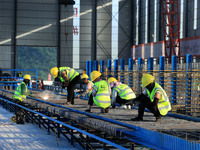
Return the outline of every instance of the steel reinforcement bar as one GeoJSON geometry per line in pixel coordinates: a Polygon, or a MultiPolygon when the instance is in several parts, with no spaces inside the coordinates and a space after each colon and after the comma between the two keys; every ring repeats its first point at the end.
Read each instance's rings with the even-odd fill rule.
{"type": "MultiPolygon", "coordinates": [[[[50,122],[53,122],[54,124],[53,126],[58,129],[56,130],[63,134],[64,138],[65,137],[67,136],[60,130],[60,125],[61,125],[70,129],[70,130],[74,130],[78,132],[84,134],[82,135],[88,136],[99,141],[101,142],[99,143],[102,143],[110,145],[118,149],[125,150],[127,150],[127,148],[125,148],[117,144],[102,138],[90,133],[73,126],[60,121],[52,118],[39,112],[35,111],[23,106],[19,105],[4,98],[0,97],[1,103],[0,103],[3,107],[4,106],[6,102],[7,106],[8,104],[16,106],[22,108],[22,109],[27,111],[32,114],[33,114],[32,116],[36,114],[39,116],[40,120],[38,120],[40,124],[43,123],[42,125],[46,128],[47,127],[49,127],[48,130],[49,133],[50,127],[50,122]],[[45,121],[44,123],[44,120],[41,119],[45,118],[45,121]],[[46,124],[46,126],[44,125],[45,124],[46,124]]],[[[51,130],[54,132],[56,132],[53,129],[51,130]]]]}
{"type": "MultiPolygon", "coordinates": [[[[192,142],[173,136],[157,132],[149,130],[139,127],[121,122],[107,118],[95,115],[70,108],[51,103],[43,101],[38,99],[33,99],[39,102],[45,103],[51,105],[47,107],[51,107],[53,108],[49,109],[55,113],[60,114],[63,110],[65,113],[66,109],[67,109],[73,112],[86,115],[90,117],[102,120],[108,122],[125,127],[129,128],[129,130],[117,129],[116,128],[116,133],[122,138],[127,139],[136,143],[149,147],[156,149],[167,149],[171,150],[172,149],[191,150],[196,149],[200,149],[200,144],[196,142],[192,142]],[[64,109],[55,110],[59,108],[63,108],[64,109]]],[[[43,106],[41,105],[41,107],[45,107],[43,106]]],[[[81,122],[80,122],[78,123],[83,123],[81,122]]]]}

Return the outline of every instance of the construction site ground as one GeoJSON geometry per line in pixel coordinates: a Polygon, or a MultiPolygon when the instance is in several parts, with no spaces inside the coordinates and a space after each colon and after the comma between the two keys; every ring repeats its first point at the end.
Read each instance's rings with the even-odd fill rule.
{"type": "MultiPolygon", "coordinates": [[[[110,108],[108,113],[102,114],[100,108],[94,104],[92,108],[92,112],[90,113],[101,116],[115,120],[129,124],[133,125],[152,130],[159,130],[157,131],[164,130],[170,130],[168,131],[177,130],[181,130],[186,131],[190,130],[190,131],[194,130],[196,131],[200,131],[200,123],[198,122],[189,121],[172,117],[168,116],[166,116],[162,117],[161,122],[157,122],[156,123],[155,118],[152,113],[146,112],[144,114],[144,118],[143,116],[144,121],[131,121],[131,118],[137,117],[138,112],[137,109],[120,109],[116,107],[115,109],[110,108]]],[[[50,99],[46,101],[62,105],[68,107],[76,109],[81,111],[85,111],[88,107],[88,101],[86,100],[79,99],[75,99],[75,104],[73,105],[69,104],[69,105],[66,104],[67,100],[67,97],[62,96],[58,96],[57,95],[52,99],[50,99]],[[60,99],[55,99],[57,97],[60,99]]]]}

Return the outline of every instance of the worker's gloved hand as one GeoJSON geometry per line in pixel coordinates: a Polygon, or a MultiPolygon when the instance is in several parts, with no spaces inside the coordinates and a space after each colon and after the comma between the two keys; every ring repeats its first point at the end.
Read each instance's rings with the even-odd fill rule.
{"type": "Polygon", "coordinates": [[[154,106],[158,106],[157,105],[159,101],[159,99],[155,97],[153,102],[152,102],[154,106]]]}
{"type": "Polygon", "coordinates": [[[68,80],[64,82],[64,85],[65,87],[69,85],[69,81],[68,80]]]}

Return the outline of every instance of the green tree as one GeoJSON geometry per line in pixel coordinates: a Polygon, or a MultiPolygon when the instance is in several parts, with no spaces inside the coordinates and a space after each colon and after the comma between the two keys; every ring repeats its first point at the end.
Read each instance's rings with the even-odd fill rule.
{"type": "MultiPolygon", "coordinates": [[[[17,65],[18,69],[37,69],[38,74],[38,78],[46,80],[48,79],[48,74],[50,73],[50,69],[53,67],[57,66],[57,48],[47,47],[24,47],[20,46],[19,48],[18,46],[18,53],[17,60],[18,58],[18,63],[17,65]]],[[[28,72],[23,72],[23,76],[25,74],[29,74],[34,77],[35,77],[35,72],[30,72],[30,71],[28,72]]]]}

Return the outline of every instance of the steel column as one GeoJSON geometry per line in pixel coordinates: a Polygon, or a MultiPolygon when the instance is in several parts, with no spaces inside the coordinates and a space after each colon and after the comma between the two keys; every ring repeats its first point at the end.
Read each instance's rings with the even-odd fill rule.
{"type": "Polygon", "coordinates": [[[176,104],[177,102],[176,96],[177,94],[176,95],[177,81],[177,56],[173,55],[175,56],[172,56],[172,68],[171,72],[172,70],[171,85],[171,101],[172,105],[176,104]]]}
{"type": "Polygon", "coordinates": [[[191,96],[192,80],[192,56],[191,54],[187,54],[186,59],[186,64],[187,62],[186,67],[186,95],[185,106],[186,114],[190,115],[191,113],[191,96]]]}
{"type": "Polygon", "coordinates": [[[124,78],[125,64],[125,60],[124,59],[120,59],[120,71],[121,69],[120,78],[120,82],[124,83],[124,78]]]}
{"type": "MultiPolygon", "coordinates": [[[[115,59],[114,62],[114,78],[118,80],[118,59],[115,59]]],[[[120,77],[120,79],[121,79],[121,78],[120,77]]]]}
{"type": "Polygon", "coordinates": [[[91,60],[98,60],[96,59],[97,51],[97,19],[96,21],[97,17],[97,9],[96,11],[97,6],[97,2],[98,1],[94,0],[91,2],[93,3],[92,8],[92,14],[91,12],[92,17],[91,20],[92,18],[91,24],[92,22],[91,29],[92,27],[91,32],[92,30],[91,35],[92,33],[91,37],[92,35],[91,40],[92,38],[91,43],[91,60]]]}
{"type": "Polygon", "coordinates": [[[133,87],[133,59],[131,58],[129,58],[129,85],[132,89],[133,87]]]}
{"type": "Polygon", "coordinates": [[[159,82],[160,86],[164,89],[164,77],[165,63],[165,57],[164,56],[160,56],[159,61],[159,82]]]}
{"type": "Polygon", "coordinates": [[[148,62],[148,72],[149,74],[153,74],[153,58],[151,57],[149,57],[148,62]]]}
{"type": "Polygon", "coordinates": [[[94,62],[94,70],[98,71],[98,61],[96,59],[94,62]]]}
{"type": "Polygon", "coordinates": [[[111,60],[108,60],[107,65],[107,80],[110,76],[111,78],[111,71],[112,67],[111,64],[111,60]]]}

